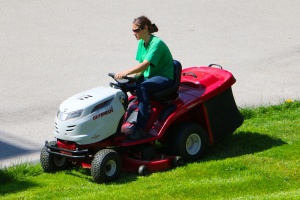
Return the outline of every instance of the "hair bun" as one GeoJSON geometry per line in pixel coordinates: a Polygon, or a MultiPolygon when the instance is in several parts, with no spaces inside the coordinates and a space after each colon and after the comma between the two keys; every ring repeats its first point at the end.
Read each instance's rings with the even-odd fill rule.
{"type": "Polygon", "coordinates": [[[153,33],[158,31],[158,28],[157,27],[154,23],[152,24],[151,25],[149,28],[150,33],[153,33]]]}

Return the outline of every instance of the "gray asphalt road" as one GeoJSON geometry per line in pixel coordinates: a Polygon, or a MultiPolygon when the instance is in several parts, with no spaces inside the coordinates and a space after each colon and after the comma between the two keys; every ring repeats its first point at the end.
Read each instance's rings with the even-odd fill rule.
{"type": "Polygon", "coordinates": [[[287,99],[300,99],[299,79],[300,71],[300,1],[296,0],[281,1],[277,0],[228,0],[194,1],[190,0],[180,1],[166,0],[138,1],[128,0],[122,1],[100,0],[78,1],[39,1],[29,0],[25,1],[0,1],[0,104],[0,163],[2,167],[27,161],[39,160],[39,153],[45,140],[53,140],[54,117],[61,102],[69,96],[99,85],[107,85],[110,80],[106,73],[123,70],[135,64],[136,41],[131,32],[131,25],[133,18],[145,14],[160,28],[158,34],[169,46],[175,59],[181,61],[183,67],[206,65],[212,63],[218,63],[236,76],[237,83],[232,87],[238,106],[247,106],[275,104],[287,99]]]}

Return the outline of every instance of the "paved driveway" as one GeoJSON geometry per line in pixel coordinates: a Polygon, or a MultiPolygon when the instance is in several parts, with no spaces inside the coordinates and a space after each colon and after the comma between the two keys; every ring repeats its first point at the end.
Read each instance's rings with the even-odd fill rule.
{"type": "Polygon", "coordinates": [[[206,65],[212,63],[219,63],[235,75],[237,82],[233,87],[236,102],[241,107],[245,106],[275,104],[287,99],[300,99],[299,79],[300,71],[300,1],[296,0],[277,1],[271,0],[214,0],[210,1],[198,0],[175,1],[171,0],[135,1],[131,0],[121,1],[101,0],[79,1],[39,1],[30,0],[26,1],[0,1],[0,145],[0,166],[6,166],[26,161],[35,161],[39,159],[39,153],[45,140],[53,140],[54,118],[60,103],[69,96],[99,85],[107,85],[110,80],[106,73],[119,71],[135,65],[136,42],[131,32],[131,25],[133,18],[143,14],[147,15],[160,29],[157,34],[169,45],[175,59],[181,61],[183,67],[206,65]]]}

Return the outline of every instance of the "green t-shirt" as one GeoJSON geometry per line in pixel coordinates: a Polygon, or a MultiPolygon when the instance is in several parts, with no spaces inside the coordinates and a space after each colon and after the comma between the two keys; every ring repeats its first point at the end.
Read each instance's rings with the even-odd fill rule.
{"type": "Polygon", "coordinates": [[[146,79],[150,78],[154,76],[161,76],[166,77],[170,79],[174,79],[174,74],[173,59],[170,51],[166,44],[159,38],[153,35],[151,35],[151,37],[147,46],[144,46],[144,41],[139,39],[137,52],[136,56],[136,60],[141,63],[145,60],[147,60],[151,63],[149,67],[143,72],[143,74],[146,79]]]}

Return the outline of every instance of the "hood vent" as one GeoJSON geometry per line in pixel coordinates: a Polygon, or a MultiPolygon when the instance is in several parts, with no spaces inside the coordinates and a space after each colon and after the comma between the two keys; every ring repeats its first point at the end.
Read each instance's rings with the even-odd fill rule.
{"type": "Polygon", "coordinates": [[[86,96],[82,96],[77,99],[81,100],[84,100],[94,97],[90,95],[84,95],[86,96]]]}

